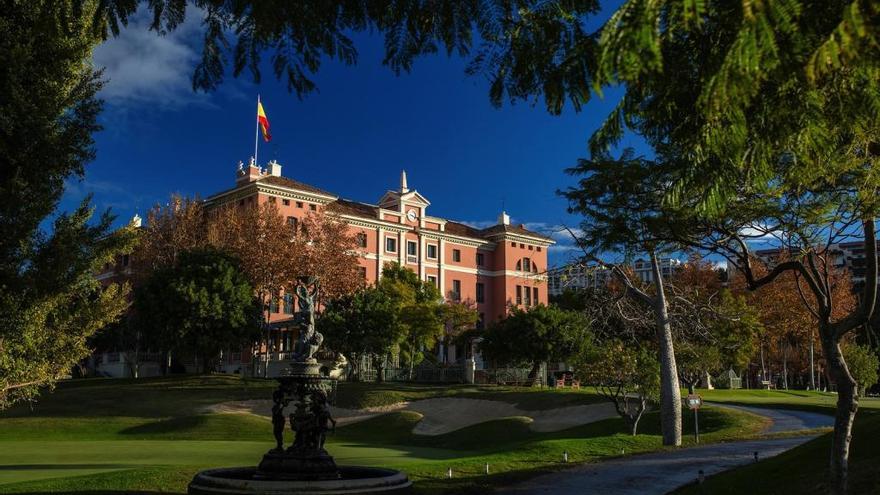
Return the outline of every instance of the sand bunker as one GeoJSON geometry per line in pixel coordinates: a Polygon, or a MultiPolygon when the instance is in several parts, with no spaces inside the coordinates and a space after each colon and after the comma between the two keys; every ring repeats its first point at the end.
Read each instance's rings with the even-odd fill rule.
{"type": "MultiPolygon", "coordinates": [[[[530,429],[537,432],[554,432],[617,416],[613,403],[603,403],[573,406],[544,410],[523,410],[507,402],[477,399],[447,398],[436,398],[410,402],[403,402],[391,405],[357,410],[332,407],[332,412],[339,426],[351,424],[392,412],[408,410],[420,413],[422,418],[413,429],[413,433],[421,435],[440,435],[485,422],[510,417],[524,417],[531,420],[530,429]]],[[[226,402],[209,406],[203,410],[209,413],[246,413],[270,417],[272,403],[269,399],[226,402]]]]}
{"type": "MultiPolygon", "coordinates": [[[[205,413],[238,414],[252,414],[271,418],[272,400],[245,400],[243,401],[233,401],[210,405],[201,410],[205,413]]],[[[343,426],[366,420],[380,415],[405,409],[409,403],[403,402],[390,405],[361,409],[350,409],[331,407],[331,413],[337,422],[337,426],[343,426]]]]}

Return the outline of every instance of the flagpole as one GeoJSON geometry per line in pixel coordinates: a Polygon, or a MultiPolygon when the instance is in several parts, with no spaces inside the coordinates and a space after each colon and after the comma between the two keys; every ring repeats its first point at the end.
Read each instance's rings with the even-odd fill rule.
{"type": "Polygon", "coordinates": [[[258,160],[257,162],[258,154],[259,132],[259,114],[260,96],[258,93],[258,105],[256,115],[255,141],[254,164],[256,166],[258,166],[258,160]]]}

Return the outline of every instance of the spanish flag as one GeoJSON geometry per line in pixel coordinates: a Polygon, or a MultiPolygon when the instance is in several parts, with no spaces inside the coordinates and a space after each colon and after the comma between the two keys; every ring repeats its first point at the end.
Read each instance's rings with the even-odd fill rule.
{"type": "Polygon", "coordinates": [[[259,127],[266,142],[271,141],[270,126],[268,119],[261,103],[258,98],[257,115],[257,119],[259,127]]]}

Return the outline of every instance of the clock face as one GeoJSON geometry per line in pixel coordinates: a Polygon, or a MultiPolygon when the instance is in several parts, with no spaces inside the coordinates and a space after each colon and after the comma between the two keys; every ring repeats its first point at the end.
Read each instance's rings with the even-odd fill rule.
{"type": "Polygon", "coordinates": [[[416,221],[417,217],[415,210],[409,210],[407,213],[407,219],[412,222],[416,221]]]}

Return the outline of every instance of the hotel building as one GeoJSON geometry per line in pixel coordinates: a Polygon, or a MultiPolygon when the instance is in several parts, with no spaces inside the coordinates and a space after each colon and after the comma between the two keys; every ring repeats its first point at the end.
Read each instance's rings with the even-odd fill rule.
{"type": "MultiPolygon", "coordinates": [[[[480,317],[478,328],[505,315],[511,306],[528,307],[548,302],[547,268],[547,248],[555,242],[548,237],[512,223],[508,215],[502,212],[496,225],[481,229],[429,214],[431,202],[417,190],[409,188],[405,171],[401,173],[399,187],[382,193],[375,204],[344,199],[333,193],[283,176],[280,164],[272,160],[264,170],[254,165],[238,164],[234,187],[207,197],[205,201],[208,207],[230,204],[245,206],[273,202],[289,224],[298,224],[311,212],[323,211],[345,222],[358,241],[360,273],[368,284],[379,280],[384,264],[397,263],[414,271],[421,279],[435,284],[447,300],[474,302],[480,317]]],[[[271,304],[270,321],[273,330],[269,350],[269,361],[282,368],[294,343],[293,315],[295,306],[292,296],[284,296],[280,302],[271,304]]],[[[247,353],[230,353],[222,359],[224,369],[233,370],[251,362],[247,353]]],[[[457,358],[454,348],[445,354],[451,362],[457,358]]],[[[114,274],[109,272],[98,276],[110,279],[114,274]]],[[[124,268],[117,265],[112,272],[124,268]]]]}

